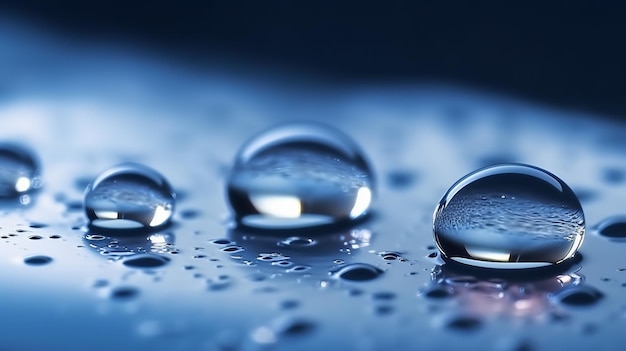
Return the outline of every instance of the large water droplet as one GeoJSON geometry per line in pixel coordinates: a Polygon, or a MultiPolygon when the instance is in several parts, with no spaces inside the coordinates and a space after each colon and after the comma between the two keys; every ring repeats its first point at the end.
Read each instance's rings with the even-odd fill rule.
{"type": "Polygon", "coordinates": [[[444,257],[461,263],[480,267],[512,269],[544,267],[554,265],[574,256],[581,244],[585,233],[584,215],[580,204],[575,194],[563,181],[547,171],[531,166],[519,164],[507,164],[483,168],[464,177],[451,187],[440,202],[434,213],[434,238],[444,257]]]}
{"type": "Polygon", "coordinates": [[[28,192],[41,186],[40,168],[39,163],[34,153],[29,149],[22,145],[10,143],[0,143],[0,197],[15,197],[28,192]]]}
{"type": "Polygon", "coordinates": [[[374,189],[374,177],[359,147],[347,136],[339,131],[323,125],[311,123],[294,123],[273,128],[258,135],[248,142],[239,152],[228,180],[228,197],[236,218],[242,225],[260,229],[296,228],[321,226],[351,221],[364,217],[369,211],[374,189]]]}
{"type": "Polygon", "coordinates": [[[125,163],[111,168],[100,174],[87,188],[85,194],[85,210],[91,226],[106,229],[145,229],[161,227],[170,222],[175,206],[175,194],[166,179],[156,171],[143,165],[131,163],[125,163]]]}

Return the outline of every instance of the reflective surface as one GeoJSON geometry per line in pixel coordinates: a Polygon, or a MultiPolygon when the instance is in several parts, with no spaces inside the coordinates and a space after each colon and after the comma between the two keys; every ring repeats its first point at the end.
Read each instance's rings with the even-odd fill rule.
{"type": "Polygon", "coordinates": [[[193,72],[143,56],[130,57],[90,43],[86,48],[66,41],[41,43],[48,31],[26,37],[0,20],[0,59],[5,95],[0,88],[1,140],[20,140],[38,152],[46,181],[27,207],[14,200],[0,208],[0,279],[2,283],[0,341],[1,350],[182,350],[189,351],[260,350],[535,350],[622,350],[625,338],[626,244],[600,235],[587,235],[571,267],[556,264],[552,273],[520,279],[507,270],[496,278],[483,273],[450,271],[452,260],[443,261],[432,237],[433,209],[450,185],[472,170],[496,162],[522,162],[550,170],[566,181],[580,198],[588,226],[595,228],[607,218],[625,214],[626,179],[615,175],[626,170],[626,126],[591,115],[537,106],[523,101],[459,89],[410,85],[356,86],[272,80],[237,75],[217,66],[215,72],[193,72]],[[357,140],[379,173],[375,214],[350,226],[315,231],[308,227],[265,231],[231,226],[232,211],[223,195],[235,154],[248,137],[277,124],[293,121],[296,111],[299,118],[322,119],[357,140]],[[144,163],[163,173],[176,189],[176,209],[168,226],[134,236],[91,228],[83,208],[84,190],[100,170],[128,161],[144,163]],[[383,271],[372,280],[350,280],[333,274],[348,266],[383,271]],[[440,265],[444,272],[437,279],[430,275],[440,265]]]}
{"type": "Polygon", "coordinates": [[[573,257],[581,244],[585,233],[585,223],[582,208],[575,194],[565,183],[555,176],[539,168],[518,164],[505,164],[485,168],[472,173],[459,180],[445,195],[435,210],[433,227],[436,243],[444,256],[460,263],[490,268],[533,268],[549,266],[573,257]]]}
{"type": "Polygon", "coordinates": [[[235,216],[241,225],[265,229],[278,229],[321,226],[352,221],[362,217],[369,212],[374,190],[374,180],[370,168],[358,146],[346,135],[331,127],[315,123],[295,123],[275,127],[258,135],[248,142],[239,152],[228,180],[228,199],[235,216]]]}
{"type": "Polygon", "coordinates": [[[156,228],[166,225],[172,216],[175,205],[175,195],[171,187],[165,178],[154,170],[142,165],[133,163],[125,163],[111,168],[99,175],[86,189],[84,204],[86,213],[92,227],[118,230],[152,228],[156,228]]]}

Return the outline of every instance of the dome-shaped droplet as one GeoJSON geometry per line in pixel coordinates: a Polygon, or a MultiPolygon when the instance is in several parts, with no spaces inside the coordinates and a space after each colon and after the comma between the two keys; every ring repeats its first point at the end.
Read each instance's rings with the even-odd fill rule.
{"type": "Polygon", "coordinates": [[[547,171],[531,166],[519,164],[503,164],[482,169],[465,176],[450,188],[439,203],[434,214],[434,237],[443,257],[465,264],[489,268],[532,268],[548,266],[559,263],[574,256],[581,244],[585,233],[585,224],[583,211],[575,194],[563,181],[547,171]]]}
{"type": "Polygon", "coordinates": [[[13,197],[28,192],[41,186],[40,169],[39,163],[34,153],[29,149],[18,144],[6,143],[0,143],[0,197],[13,197]]]}
{"type": "Polygon", "coordinates": [[[166,179],[156,171],[143,165],[131,163],[125,163],[111,168],[99,175],[87,188],[85,194],[85,210],[91,226],[106,229],[147,229],[160,227],[170,222],[175,206],[175,194],[166,179]]]}
{"type": "Polygon", "coordinates": [[[374,189],[374,177],[359,147],[347,136],[339,131],[323,125],[311,123],[296,123],[279,126],[266,131],[253,138],[240,150],[228,180],[228,198],[236,218],[241,225],[261,229],[296,228],[321,226],[343,222],[348,222],[362,217],[369,211],[374,189]]]}

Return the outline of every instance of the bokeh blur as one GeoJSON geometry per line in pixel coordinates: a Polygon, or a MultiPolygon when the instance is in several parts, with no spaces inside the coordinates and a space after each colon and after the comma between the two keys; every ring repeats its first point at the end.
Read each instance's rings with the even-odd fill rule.
{"type": "MultiPolygon", "coordinates": [[[[229,69],[269,81],[290,76],[308,82],[374,84],[396,84],[435,83],[499,93],[559,107],[579,109],[615,118],[626,116],[626,100],[622,85],[626,78],[626,47],[622,45],[626,27],[626,5],[620,1],[524,1],[502,2],[422,1],[269,1],[126,1],[88,2],[75,0],[47,1],[0,0],[0,16],[3,56],[11,53],[22,40],[35,40],[39,49],[34,62],[20,62],[37,71],[55,65],[57,44],[45,51],[51,41],[61,39],[71,46],[77,44],[104,57],[115,47],[125,52],[137,52],[163,60],[171,60],[192,72],[229,69]],[[7,43],[16,24],[20,30],[37,30],[33,38],[17,37],[17,43],[7,43]]],[[[15,83],[3,76],[3,95],[11,92],[15,83]]],[[[0,72],[4,76],[15,69],[4,64],[0,72]]],[[[71,64],[80,71],[81,58],[71,64]]]]}

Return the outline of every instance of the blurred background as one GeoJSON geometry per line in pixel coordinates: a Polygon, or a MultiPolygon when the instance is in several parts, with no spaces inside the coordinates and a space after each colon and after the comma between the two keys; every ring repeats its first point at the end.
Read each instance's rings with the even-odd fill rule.
{"type": "MultiPolygon", "coordinates": [[[[0,23],[18,23],[89,45],[94,43],[138,49],[149,55],[168,59],[194,70],[226,66],[258,73],[271,71],[332,84],[440,83],[499,93],[550,105],[592,112],[617,119],[626,117],[626,95],[624,91],[626,52],[626,3],[617,0],[529,2],[393,1],[290,1],[278,0],[256,1],[169,1],[131,2],[118,0],[89,2],[75,0],[45,1],[0,0],[0,23]]],[[[5,45],[0,51],[11,51],[5,45]]]]}

